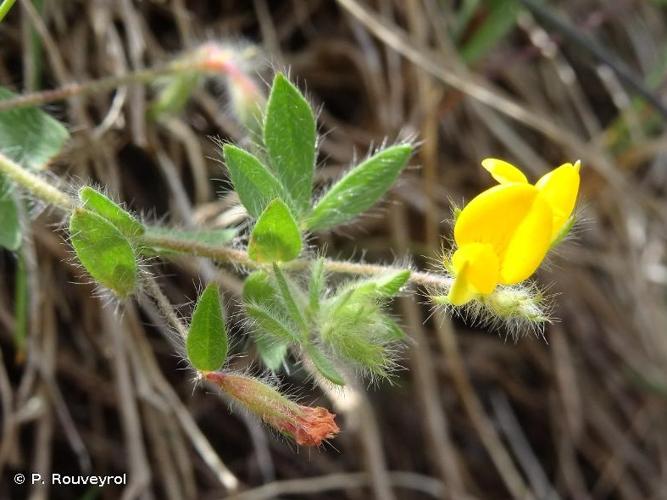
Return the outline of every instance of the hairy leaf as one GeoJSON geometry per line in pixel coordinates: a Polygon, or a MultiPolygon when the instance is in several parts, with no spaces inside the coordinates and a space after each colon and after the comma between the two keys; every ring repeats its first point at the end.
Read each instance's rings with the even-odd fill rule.
{"type": "Polygon", "coordinates": [[[145,230],[142,224],[136,218],[110,199],[101,193],[90,187],[86,186],[79,191],[79,196],[85,208],[99,215],[116,226],[118,230],[128,237],[133,237],[143,234],[145,230]]]}
{"type": "Polygon", "coordinates": [[[301,332],[306,333],[306,322],[301,312],[302,308],[297,302],[297,298],[295,296],[295,287],[289,283],[287,277],[283,274],[278,265],[274,262],[273,269],[278,286],[279,296],[291,320],[300,328],[301,332]]]}
{"type": "Polygon", "coordinates": [[[337,385],[344,386],[345,382],[344,378],[336,369],[332,361],[316,347],[310,344],[305,346],[306,353],[319,373],[329,381],[337,385]]]}
{"type": "Polygon", "coordinates": [[[312,265],[311,274],[308,291],[309,293],[309,307],[310,313],[314,315],[318,313],[320,308],[320,302],[322,299],[325,291],[326,283],[326,278],[324,266],[324,258],[318,258],[312,265]]]}
{"type": "Polygon", "coordinates": [[[312,182],[315,163],[316,133],[316,124],[313,112],[309,104],[300,92],[284,75],[279,73],[274,79],[267,106],[264,124],[264,140],[275,174],[290,194],[300,211],[304,212],[309,208],[312,191],[312,182]]]}
{"type": "Polygon", "coordinates": [[[248,254],[251,259],[264,263],[289,261],[298,257],[302,247],[301,235],[297,224],[288,207],[283,201],[277,199],[272,201],[262,213],[256,223],[251,234],[248,246],[248,254]]]}
{"type": "Polygon", "coordinates": [[[411,274],[411,270],[402,270],[391,273],[376,278],[377,290],[380,295],[388,297],[391,297],[399,293],[401,289],[408,281],[411,274]]]}
{"type": "Polygon", "coordinates": [[[71,216],[69,229],[72,245],[81,263],[91,276],[99,283],[114,291],[119,297],[128,297],[136,287],[138,265],[133,249],[126,237],[112,224],[105,219],[95,213],[85,209],[76,208],[71,216]]]}
{"type": "Polygon", "coordinates": [[[195,308],[186,341],[187,357],[197,370],[206,371],[214,371],[220,368],[226,359],[228,351],[228,339],[218,287],[216,284],[209,284],[201,295],[195,308]]]}
{"type": "Polygon", "coordinates": [[[288,350],[288,344],[273,339],[269,339],[266,335],[256,335],[254,339],[260,359],[267,368],[273,372],[279,371],[286,357],[288,350]]]}
{"type": "Polygon", "coordinates": [[[245,304],[245,310],[248,317],[253,320],[258,327],[273,340],[278,342],[289,343],[299,342],[300,338],[296,328],[289,321],[284,318],[274,309],[262,304],[253,303],[245,304]]]}
{"type": "MultiPolygon", "coordinates": [[[[58,154],[69,137],[67,129],[59,122],[41,110],[35,107],[21,107],[0,112],[0,151],[7,156],[26,168],[35,169],[41,169],[52,158],[58,154]]],[[[4,87],[0,87],[0,100],[4,100],[15,96],[15,94],[4,87]]]]}
{"type": "Polygon", "coordinates": [[[328,229],[351,220],[374,205],[387,191],[394,182],[406,164],[413,150],[412,146],[406,144],[392,146],[379,152],[352,169],[339,181],[318,201],[307,219],[307,228],[314,231],[328,229]]]}
{"type": "Polygon", "coordinates": [[[280,182],[259,159],[250,153],[227,143],[223,148],[223,155],[234,187],[243,205],[251,216],[258,217],[272,199],[281,198],[289,206],[293,202],[284,193],[284,189],[280,182]]]}
{"type": "Polygon", "coordinates": [[[0,176],[0,246],[12,251],[16,251],[20,247],[22,239],[22,233],[19,212],[10,184],[1,174],[0,176]]]}

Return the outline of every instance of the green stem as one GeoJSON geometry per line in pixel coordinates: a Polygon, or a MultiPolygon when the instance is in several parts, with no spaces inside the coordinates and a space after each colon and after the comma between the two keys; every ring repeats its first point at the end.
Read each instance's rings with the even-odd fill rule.
{"type": "Polygon", "coordinates": [[[130,84],[151,82],[162,76],[197,70],[201,65],[200,61],[194,58],[190,61],[179,60],[166,65],[139,70],[121,75],[83,82],[73,82],[56,89],[34,92],[17,96],[13,98],[0,101],[0,111],[31,106],[37,106],[65,99],[77,95],[87,95],[106,91],[130,84]]]}
{"type": "Polygon", "coordinates": [[[0,5],[0,22],[3,22],[2,21],[12,7],[15,2],[15,0],[4,0],[0,5]]]}
{"type": "MultiPolygon", "coordinates": [[[[162,235],[145,234],[137,239],[137,243],[152,247],[168,249],[194,256],[205,257],[218,261],[234,264],[250,269],[266,268],[266,266],[251,260],[246,251],[222,246],[210,245],[194,241],[189,241],[162,235]]],[[[9,158],[0,153],[0,173],[2,173],[35,196],[66,211],[72,211],[76,204],[72,198],[57,188],[49,184],[40,177],[26,170],[9,158]]],[[[324,259],[324,267],[329,272],[362,276],[372,276],[404,269],[393,266],[324,259]]],[[[431,289],[442,290],[448,289],[451,283],[451,278],[434,273],[412,271],[410,281],[414,284],[431,289]]],[[[299,259],[285,264],[285,268],[291,270],[298,270],[308,268],[313,262],[309,259],[299,259]]]]}
{"type": "MultiPolygon", "coordinates": [[[[150,246],[168,249],[194,256],[209,258],[216,261],[229,263],[242,266],[249,269],[262,269],[268,267],[250,259],[246,251],[222,246],[208,245],[200,242],[190,241],[164,236],[145,235],[140,238],[140,243],[150,246]]],[[[374,264],[324,259],[324,267],[328,272],[361,276],[373,276],[389,272],[403,270],[403,268],[374,264]]],[[[442,290],[448,289],[451,284],[451,278],[434,273],[413,271],[409,281],[420,286],[442,290]]],[[[299,270],[309,267],[313,262],[309,259],[299,259],[285,264],[284,268],[290,270],[299,270]]]]}
{"type": "Polygon", "coordinates": [[[0,152],[0,173],[5,175],[14,182],[35,196],[50,204],[67,211],[73,210],[74,205],[74,201],[66,194],[50,184],[39,176],[25,169],[8,157],[0,152]]]}

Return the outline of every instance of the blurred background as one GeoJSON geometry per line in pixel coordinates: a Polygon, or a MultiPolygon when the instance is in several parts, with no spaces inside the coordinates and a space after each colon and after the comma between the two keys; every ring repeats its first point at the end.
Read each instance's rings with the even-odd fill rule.
{"type": "MultiPolygon", "coordinates": [[[[321,151],[317,182],[324,186],[375,145],[415,136],[421,147],[387,200],[365,217],[335,234],[320,235],[312,241],[333,256],[379,262],[409,259],[427,269],[450,244],[451,201],[460,204],[493,183],[478,162],[491,155],[520,165],[532,180],[561,163],[582,159],[582,184],[575,238],[564,244],[537,278],[553,297],[554,321],[541,336],[485,330],[433,311],[420,295],[398,299],[395,312],[411,339],[395,384],[378,384],[358,393],[354,404],[335,406],[342,434],[321,449],[297,448],[203,389],[194,390],[190,375],[162,334],[166,326],[149,302],[138,301],[120,307],[97,295],[73,263],[56,213],[33,207],[32,232],[20,255],[0,253],[0,498],[137,498],[490,499],[667,499],[667,258],[667,140],[663,132],[667,108],[667,3],[662,0],[405,0],[214,1],[194,0],[19,0],[0,25],[0,84],[19,92],[58,88],[69,82],[97,79],[158,65],[212,40],[249,54],[245,69],[265,93],[275,69],[285,69],[320,110],[321,151]],[[126,487],[15,485],[15,473],[128,474],[126,487]],[[22,297],[27,297],[27,324],[19,314],[22,297]]],[[[242,223],[214,138],[242,142],[246,133],[235,115],[224,79],[212,78],[195,92],[182,111],[161,121],[147,118],[146,111],[156,94],[155,86],[130,85],[52,103],[43,108],[66,123],[73,136],[65,150],[48,168],[54,176],[99,184],[146,217],[188,227],[223,227],[242,223]]],[[[192,258],[154,264],[168,297],[187,315],[201,280],[219,280],[233,318],[243,279],[237,270],[192,258]]],[[[280,379],[308,403],[334,406],[297,365],[280,379]]],[[[238,369],[258,364],[241,326],[234,331],[238,369]]]]}

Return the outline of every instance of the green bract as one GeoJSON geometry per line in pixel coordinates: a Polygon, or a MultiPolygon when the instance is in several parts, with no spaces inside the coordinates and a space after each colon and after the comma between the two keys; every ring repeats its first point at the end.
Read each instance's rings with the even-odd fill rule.
{"type": "Polygon", "coordinates": [[[80,261],[88,273],[99,283],[112,290],[117,295],[122,298],[126,297],[132,293],[136,286],[138,265],[133,248],[125,236],[110,222],[93,212],[82,208],[76,208],[72,214],[69,227],[71,242],[80,261]]]}
{"type": "Polygon", "coordinates": [[[311,107],[299,91],[284,75],[279,73],[274,80],[267,106],[264,123],[263,139],[274,171],[295,202],[300,212],[306,212],[310,205],[316,148],[316,123],[311,107]]]}
{"type": "Polygon", "coordinates": [[[186,340],[187,357],[195,368],[201,371],[214,371],[220,368],[226,359],[228,351],[228,341],[223,312],[217,285],[209,284],[200,297],[193,313],[189,331],[186,340]]]}
{"type": "Polygon", "coordinates": [[[253,229],[248,246],[248,254],[251,259],[261,263],[284,262],[297,258],[302,248],[301,234],[294,218],[289,208],[283,201],[276,199],[271,202],[261,214],[253,229]]]}

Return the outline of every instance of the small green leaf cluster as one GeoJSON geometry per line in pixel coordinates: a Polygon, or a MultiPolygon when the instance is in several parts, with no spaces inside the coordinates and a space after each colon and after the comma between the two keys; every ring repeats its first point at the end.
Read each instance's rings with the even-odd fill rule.
{"type": "Polygon", "coordinates": [[[261,263],[286,262],[297,258],[301,252],[304,232],[326,230],[350,221],[371,207],[387,192],[407,163],[413,149],[410,144],[400,144],[385,148],[353,168],[317,200],[313,203],[313,181],[317,150],[317,130],[314,112],[300,91],[281,73],[274,79],[263,120],[262,141],[254,153],[230,144],[224,144],[223,154],[233,186],[246,210],[257,221],[250,236],[248,251],[251,259],[261,263]]]}
{"type": "Polygon", "coordinates": [[[270,271],[256,271],[246,278],[243,294],[245,312],[251,322],[251,327],[259,354],[266,366],[273,371],[278,370],[285,360],[290,348],[294,348],[325,378],[336,385],[344,385],[346,380],[340,367],[351,366],[370,378],[388,378],[394,368],[395,356],[405,338],[403,331],[387,312],[386,307],[389,300],[398,294],[409,278],[410,272],[406,270],[368,279],[347,281],[333,291],[328,287],[323,258],[312,264],[307,285],[303,286],[275,264],[270,271]]]}

